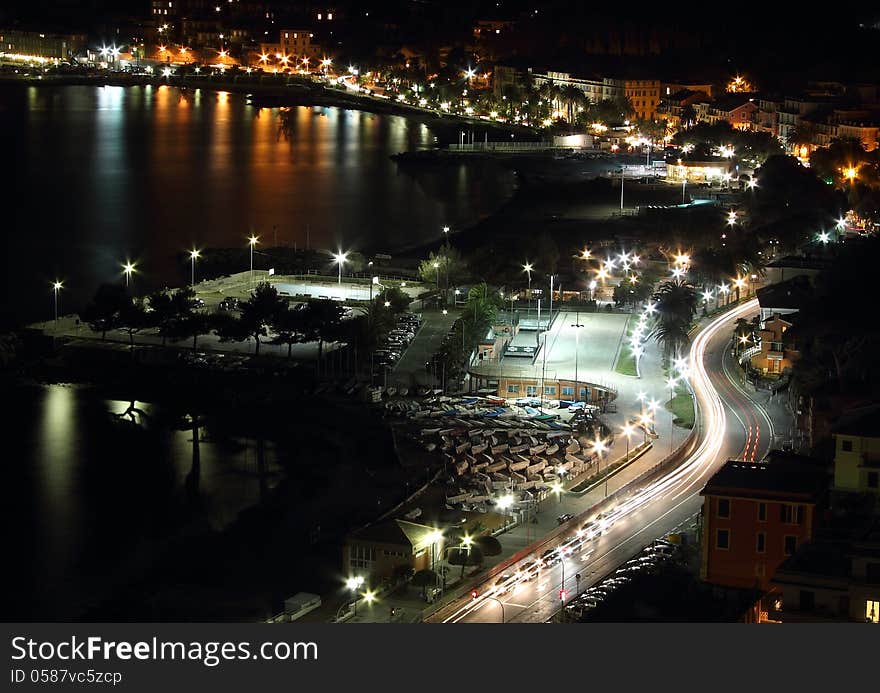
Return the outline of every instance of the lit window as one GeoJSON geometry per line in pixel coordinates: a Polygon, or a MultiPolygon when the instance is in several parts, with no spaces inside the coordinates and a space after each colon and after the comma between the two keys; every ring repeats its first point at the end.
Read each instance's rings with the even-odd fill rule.
{"type": "Polygon", "coordinates": [[[331,21],[332,21],[333,17],[333,15],[332,13],[328,13],[327,15],[327,19],[331,21]]]}
{"type": "Polygon", "coordinates": [[[317,18],[319,21],[322,20],[322,13],[318,13],[317,16],[317,18]]]}
{"type": "Polygon", "coordinates": [[[873,623],[880,623],[880,602],[876,601],[872,601],[866,601],[866,621],[873,623]]]}

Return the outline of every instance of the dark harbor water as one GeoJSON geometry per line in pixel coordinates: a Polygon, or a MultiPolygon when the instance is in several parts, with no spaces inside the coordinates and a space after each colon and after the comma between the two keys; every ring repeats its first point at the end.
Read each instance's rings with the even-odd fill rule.
{"type": "Polygon", "coordinates": [[[186,276],[177,254],[188,247],[244,247],[246,236],[254,230],[265,244],[389,253],[436,240],[445,224],[459,229],[487,216],[504,203],[514,192],[514,173],[487,161],[435,167],[397,165],[390,154],[433,146],[435,133],[418,120],[329,107],[293,107],[286,132],[280,132],[278,110],[252,107],[243,95],[166,87],[5,87],[0,90],[0,126],[4,135],[4,159],[13,175],[4,182],[4,230],[7,256],[6,297],[3,317],[38,319],[52,317],[51,279],[65,279],[62,309],[83,304],[100,282],[118,278],[125,258],[139,261],[141,287],[179,284],[186,276]]]}

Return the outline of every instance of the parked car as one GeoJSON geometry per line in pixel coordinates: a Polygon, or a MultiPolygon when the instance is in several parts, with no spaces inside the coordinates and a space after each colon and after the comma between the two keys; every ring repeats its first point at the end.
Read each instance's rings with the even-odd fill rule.
{"type": "Polygon", "coordinates": [[[568,513],[564,513],[556,518],[557,523],[560,525],[574,518],[574,515],[568,513]]]}

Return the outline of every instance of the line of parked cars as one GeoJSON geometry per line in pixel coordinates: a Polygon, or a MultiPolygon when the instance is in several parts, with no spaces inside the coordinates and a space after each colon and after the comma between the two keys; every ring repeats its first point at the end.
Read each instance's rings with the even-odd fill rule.
{"type": "Polygon", "coordinates": [[[658,539],[633,558],[624,563],[610,576],[580,594],[565,607],[570,616],[577,619],[581,618],[590,610],[596,607],[616,589],[631,582],[636,575],[655,571],[666,562],[672,559],[677,550],[675,545],[665,540],[658,539]]]}
{"type": "Polygon", "coordinates": [[[384,367],[392,367],[397,361],[415,336],[422,322],[421,314],[407,312],[397,316],[396,325],[380,342],[374,353],[374,367],[380,370],[384,367]]]}

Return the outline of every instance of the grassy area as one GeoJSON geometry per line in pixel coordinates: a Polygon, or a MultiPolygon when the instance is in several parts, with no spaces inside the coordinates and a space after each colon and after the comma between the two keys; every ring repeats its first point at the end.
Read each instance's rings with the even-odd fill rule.
{"type": "Polygon", "coordinates": [[[665,403],[665,408],[674,414],[674,423],[679,426],[690,429],[693,428],[695,421],[695,414],[692,396],[686,387],[679,386],[674,397],[665,403]]]}
{"type": "Polygon", "coordinates": [[[623,375],[632,376],[637,376],[638,374],[636,367],[635,355],[630,348],[629,341],[637,321],[634,314],[629,315],[625,329],[626,343],[621,346],[615,366],[615,371],[623,375]]]}

